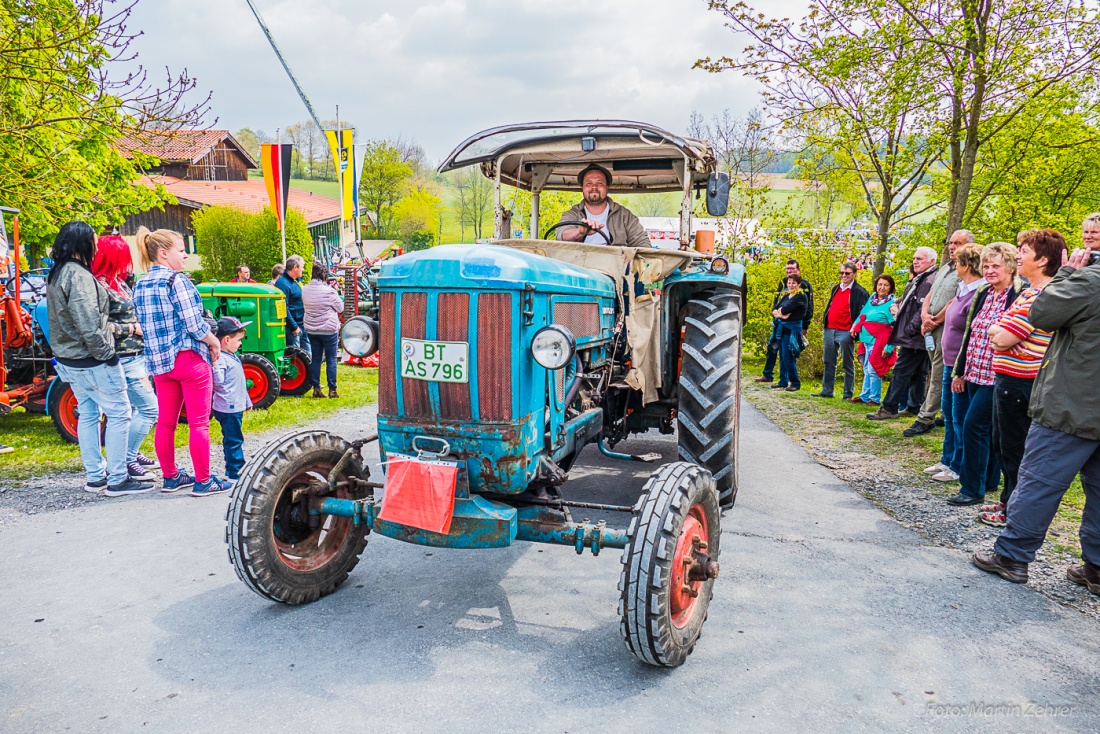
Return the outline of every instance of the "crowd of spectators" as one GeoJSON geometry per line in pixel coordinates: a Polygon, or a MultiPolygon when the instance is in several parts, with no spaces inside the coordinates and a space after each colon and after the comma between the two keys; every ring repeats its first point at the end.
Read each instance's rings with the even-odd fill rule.
{"type": "MultiPolygon", "coordinates": [[[[979,246],[971,232],[959,230],[950,237],[940,266],[940,254],[928,246],[916,249],[905,288],[897,297],[892,276],[876,276],[871,294],[854,282],[860,263],[845,261],[822,314],[824,361],[822,388],[814,397],[834,398],[838,357],[843,367],[843,399],[876,408],[867,420],[915,419],[902,435],[911,438],[944,427],[940,461],[924,470],[935,481],[958,484],[958,492],[945,500],[954,507],[979,506],[976,520],[1003,529],[992,551],[973,554],[975,566],[1018,583],[1027,582],[1029,565],[1042,543],[1060,502],[1078,473],[1086,496],[1080,533],[1083,563],[1068,570],[1069,579],[1100,596],[1100,391],[1094,389],[1100,376],[1100,213],[1086,217],[1083,227],[1085,248],[1070,254],[1063,234],[1049,229],[1021,231],[1015,245],[1001,241],[979,246]],[[854,361],[857,356],[863,371],[862,391],[856,394],[854,361]],[[886,395],[881,397],[882,379],[891,377],[886,395]]],[[[772,383],[776,353],[780,356],[780,375],[773,387],[793,392],[801,388],[797,359],[812,317],[812,286],[802,278],[797,261],[789,260],[773,304],[774,325],[761,382],[772,383]]]]}
{"type": "MultiPolygon", "coordinates": [[[[240,358],[236,357],[249,324],[228,316],[215,323],[205,311],[197,288],[183,272],[186,256],[182,235],[169,230],[138,229],[135,245],[146,273],[135,281],[131,247],[123,238],[108,233],[98,239],[89,224],[71,221],[60,229],[52,249],[54,264],[48,275],[49,340],[58,376],[70,385],[78,405],[78,438],[85,475],[84,490],[113,497],[154,491],[156,478],[151,470],[160,469],[162,493],[189,489],[194,497],[222,493],[230,490],[243,465],[242,414],[251,408],[240,358]],[[221,423],[228,479],[210,473],[210,415],[221,423]],[[191,472],[177,466],[175,439],[182,413],[187,416],[191,472]],[[156,459],[145,457],[138,449],[152,429],[156,459]],[[107,418],[101,441],[101,415],[107,418]]],[[[312,285],[300,286],[304,258],[294,255],[272,269],[272,281],[287,297],[286,333],[288,346],[300,345],[304,333],[314,356],[310,371],[315,397],[321,397],[320,366],[327,360],[328,397],[337,398],[336,375],[338,315],[344,307],[321,266],[314,266],[312,285]]],[[[232,283],[254,283],[248,265],[241,264],[232,283]]]]}

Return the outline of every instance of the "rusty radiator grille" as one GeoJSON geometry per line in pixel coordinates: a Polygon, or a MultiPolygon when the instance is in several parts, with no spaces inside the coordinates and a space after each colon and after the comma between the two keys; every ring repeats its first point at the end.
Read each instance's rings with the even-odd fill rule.
{"type": "Polygon", "coordinates": [[[481,421],[502,421],[511,419],[512,389],[512,346],[511,342],[512,324],[511,295],[506,293],[483,293],[478,296],[477,326],[478,344],[477,362],[478,376],[478,398],[481,421]]]}
{"type": "MultiPolygon", "coordinates": [[[[469,342],[469,295],[465,293],[443,293],[438,296],[437,309],[437,339],[441,341],[460,342],[469,342]]],[[[445,419],[472,420],[470,388],[469,383],[459,383],[439,382],[440,418],[445,419]]],[[[468,380],[470,364],[464,366],[468,380]]]]}
{"type": "Polygon", "coordinates": [[[554,306],[553,319],[556,324],[566,327],[572,333],[575,338],[594,337],[600,334],[600,320],[599,305],[594,302],[556,302],[554,306]]]}
{"type": "MultiPolygon", "coordinates": [[[[426,336],[427,293],[406,293],[402,295],[401,312],[401,338],[424,340],[426,336]]],[[[430,417],[431,409],[429,394],[429,382],[422,380],[402,378],[403,413],[406,417],[421,418],[430,417]]]]}
{"type": "Polygon", "coordinates": [[[380,307],[380,343],[382,347],[379,357],[378,396],[379,413],[382,415],[397,416],[396,385],[396,365],[400,355],[394,332],[395,294],[391,292],[382,293],[380,307]]]}

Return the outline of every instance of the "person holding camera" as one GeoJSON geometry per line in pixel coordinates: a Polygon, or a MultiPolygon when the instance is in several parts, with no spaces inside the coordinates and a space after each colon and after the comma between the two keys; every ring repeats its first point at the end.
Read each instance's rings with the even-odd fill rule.
{"type": "Polygon", "coordinates": [[[1043,291],[1035,298],[1028,317],[1033,327],[1054,333],[1033,386],[1029,411],[1032,421],[1019,471],[1018,484],[1007,504],[1007,525],[990,552],[978,551],[971,557],[974,566],[1018,584],[1028,582],[1028,566],[1040,548],[1061,501],[1075,476],[1080,473],[1086,501],[1080,531],[1083,564],[1067,570],[1069,580],[1100,596],[1100,419],[1100,314],[1100,256],[1087,248],[1075,251],[1043,291]]]}

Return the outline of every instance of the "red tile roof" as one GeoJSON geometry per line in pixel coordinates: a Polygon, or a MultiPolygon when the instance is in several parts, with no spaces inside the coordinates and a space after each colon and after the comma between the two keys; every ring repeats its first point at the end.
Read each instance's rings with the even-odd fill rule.
{"type": "MultiPolygon", "coordinates": [[[[141,183],[151,188],[156,184],[162,185],[179,200],[181,205],[199,208],[203,206],[224,205],[234,206],[249,212],[258,213],[270,203],[264,179],[250,179],[246,181],[191,181],[169,176],[142,176],[141,183]]],[[[301,212],[310,226],[336,219],[340,216],[340,200],[291,187],[288,200],[288,206],[301,212]]]]}
{"type": "Polygon", "coordinates": [[[143,132],[140,137],[125,136],[116,143],[119,150],[127,157],[134,151],[159,158],[163,162],[181,162],[196,163],[212,149],[225,140],[238,150],[250,168],[257,168],[258,164],[228,130],[180,130],[166,133],[151,131],[143,132]]]}

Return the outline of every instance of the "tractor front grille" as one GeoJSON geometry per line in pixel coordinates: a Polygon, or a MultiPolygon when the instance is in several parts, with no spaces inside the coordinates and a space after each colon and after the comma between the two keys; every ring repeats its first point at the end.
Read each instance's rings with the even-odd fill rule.
{"type": "MultiPolygon", "coordinates": [[[[421,292],[403,293],[401,307],[401,337],[412,339],[422,340],[426,338],[426,323],[427,293],[421,292]]],[[[429,383],[423,380],[402,378],[402,391],[405,416],[415,418],[431,418],[431,406],[429,394],[429,383]]]]}
{"type": "MultiPolygon", "coordinates": [[[[458,342],[469,342],[469,293],[440,293],[437,302],[437,339],[441,341],[458,342]]],[[[455,420],[472,420],[470,388],[469,383],[456,383],[438,382],[440,418],[455,420]]],[[[470,365],[466,364],[466,370],[470,370],[470,365]]]]}
{"type": "Polygon", "coordinates": [[[553,314],[554,323],[566,327],[576,339],[599,336],[601,331],[599,304],[595,301],[583,302],[559,302],[554,303],[553,314]]]}
{"type": "Polygon", "coordinates": [[[392,292],[381,293],[380,308],[380,338],[381,352],[379,356],[378,389],[378,399],[379,413],[385,415],[397,415],[396,376],[396,366],[395,357],[399,357],[394,323],[396,295],[392,292]]]}
{"type": "MultiPolygon", "coordinates": [[[[470,354],[468,383],[432,382],[400,377],[400,338],[426,339],[429,296],[424,292],[408,292],[401,295],[400,314],[396,313],[396,296],[392,291],[381,294],[381,351],[379,367],[379,411],[380,415],[467,421],[504,421],[512,419],[512,296],[508,293],[483,293],[476,295],[476,321],[473,330],[477,337],[477,345],[470,354]],[[397,379],[401,380],[401,401],[397,401],[397,379]],[[437,399],[438,415],[433,415],[432,402],[437,399]],[[396,316],[400,321],[400,329],[395,328],[396,316]]],[[[470,309],[472,296],[468,293],[446,292],[435,295],[436,320],[433,340],[471,343],[470,309]]]]}
{"type": "Polygon", "coordinates": [[[512,394],[512,298],[510,293],[483,293],[478,296],[478,400],[481,421],[503,421],[511,418],[512,394]]]}

